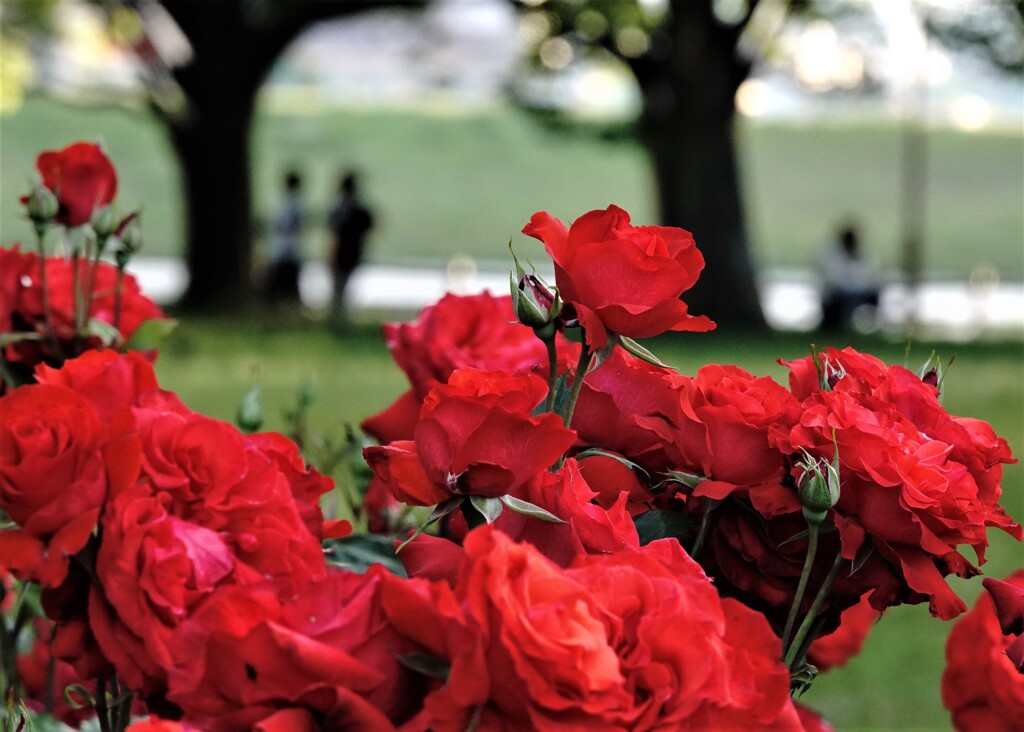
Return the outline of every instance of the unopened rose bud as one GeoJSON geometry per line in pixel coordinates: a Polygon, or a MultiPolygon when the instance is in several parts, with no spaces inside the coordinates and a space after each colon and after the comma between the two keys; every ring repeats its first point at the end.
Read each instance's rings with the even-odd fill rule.
{"type": "Polygon", "coordinates": [[[104,239],[115,233],[118,225],[117,215],[112,206],[107,205],[97,210],[94,214],[91,220],[91,225],[97,236],[104,239]]]}
{"type": "Polygon", "coordinates": [[[26,204],[28,216],[37,223],[45,223],[51,221],[56,215],[59,209],[59,203],[55,194],[42,183],[36,185],[29,197],[23,200],[26,204]]]}
{"type": "Polygon", "coordinates": [[[557,292],[552,290],[534,274],[524,274],[518,282],[512,281],[512,292],[514,309],[519,322],[535,329],[542,338],[554,337],[555,322],[562,310],[562,302],[557,292]]]}
{"type": "Polygon", "coordinates": [[[824,521],[829,510],[836,505],[840,496],[840,484],[837,459],[832,462],[816,459],[805,452],[805,460],[799,464],[805,470],[798,486],[798,495],[803,507],[803,513],[808,523],[819,524],[824,521]]]}
{"type": "Polygon", "coordinates": [[[115,233],[129,253],[135,253],[142,247],[142,233],[139,213],[135,212],[124,218],[117,227],[115,233]]]}

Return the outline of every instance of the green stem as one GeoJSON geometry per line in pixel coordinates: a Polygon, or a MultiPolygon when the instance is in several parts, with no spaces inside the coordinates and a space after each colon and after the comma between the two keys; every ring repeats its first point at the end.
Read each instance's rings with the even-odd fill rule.
{"type": "Polygon", "coordinates": [[[53,357],[62,358],[61,348],[54,331],[52,317],[51,306],[49,301],[48,282],[46,268],[46,258],[44,240],[46,229],[44,224],[37,224],[35,230],[40,262],[39,269],[40,293],[44,319],[44,331],[53,352],[53,357]]]}
{"type": "Polygon", "coordinates": [[[106,679],[102,677],[97,680],[95,707],[101,732],[113,732],[110,722],[110,717],[107,702],[107,692],[106,679]]]}
{"type": "Polygon", "coordinates": [[[708,498],[705,498],[705,511],[702,517],[701,525],[690,554],[692,558],[696,559],[704,544],[709,533],[711,525],[711,516],[721,503],[721,501],[708,498]]]}
{"type": "Polygon", "coordinates": [[[555,394],[558,376],[557,371],[557,349],[554,337],[544,340],[548,357],[548,392],[545,403],[545,412],[553,412],[554,408],[555,394]]]}
{"type": "Polygon", "coordinates": [[[808,523],[809,533],[807,551],[800,578],[787,619],[782,639],[783,652],[788,651],[788,645],[795,621],[802,603],[817,551],[820,524],[808,523]]]}
{"type": "Polygon", "coordinates": [[[121,308],[124,271],[124,266],[119,264],[117,268],[117,274],[114,301],[113,323],[112,324],[116,330],[120,331],[121,308]]]}
{"type": "Polygon", "coordinates": [[[573,383],[563,420],[566,427],[571,427],[571,423],[576,403],[581,392],[584,380],[589,368],[592,359],[592,355],[588,349],[585,340],[581,344],[581,348],[580,357],[573,378],[573,383]]]}
{"type": "Polygon", "coordinates": [[[843,558],[840,551],[836,557],[830,570],[815,598],[812,605],[795,635],[784,658],[784,662],[792,671],[800,649],[804,644],[817,615],[825,601],[838,574],[843,558]]]}

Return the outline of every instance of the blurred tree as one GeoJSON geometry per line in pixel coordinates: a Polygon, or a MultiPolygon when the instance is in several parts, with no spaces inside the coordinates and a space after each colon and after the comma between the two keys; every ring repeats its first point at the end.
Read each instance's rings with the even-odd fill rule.
{"type": "MultiPolygon", "coordinates": [[[[316,21],[392,4],[386,0],[159,0],[94,0],[107,9],[113,33],[132,45],[146,67],[154,112],[167,126],[182,169],[187,203],[187,261],[191,277],[184,304],[193,307],[233,307],[245,302],[251,293],[252,220],[249,139],[257,91],[278,56],[303,30],[316,21]]],[[[415,5],[414,0],[403,0],[402,5],[415,5]]]]}
{"type": "MultiPolygon", "coordinates": [[[[520,0],[524,33],[532,42],[534,69],[558,74],[578,55],[610,55],[624,62],[636,77],[643,101],[637,132],[649,152],[655,176],[662,223],[691,229],[708,263],[696,287],[684,296],[692,310],[734,327],[764,326],[750,254],[739,179],[734,134],[735,94],[758,60],[772,49],[772,42],[788,15],[837,17],[871,11],[870,5],[832,0],[520,0]]],[[[911,0],[927,30],[947,42],[974,48],[1004,69],[1021,68],[1021,0],[980,0],[960,6],[911,0]]]]}

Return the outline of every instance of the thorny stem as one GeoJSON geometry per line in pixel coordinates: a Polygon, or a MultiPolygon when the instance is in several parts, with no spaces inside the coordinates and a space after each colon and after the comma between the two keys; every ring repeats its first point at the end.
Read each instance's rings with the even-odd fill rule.
{"type": "Polygon", "coordinates": [[[829,572],[817,594],[809,610],[792,641],[785,655],[784,663],[792,670],[800,649],[804,644],[806,638],[815,620],[817,615],[825,601],[838,574],[843,558],[839,551],[829,572]]]}
{"type": "Polygon", "coordinates": [[[787,619],[782,640],[782,646],[785,652],[789,648],[788,644],[806,589],[816,556],[819,533],[819,525],[814,523],[808,523],[809,533],[807,551],[801,575],[787,619]]]}

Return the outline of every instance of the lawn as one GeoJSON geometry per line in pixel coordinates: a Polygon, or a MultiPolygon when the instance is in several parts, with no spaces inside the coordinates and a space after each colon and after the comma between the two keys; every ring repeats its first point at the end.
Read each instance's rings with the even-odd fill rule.
{"type": "MultiPolygon", "coordinates": [[[[444,260],[460,252],[482,259],[501,259],[504,245],[536,210],[546,209],[565,219],[615,201],[642,223],[656,220],[652,184],[644,150],[633,140],[605,140],[592,135],[548,130],[518,110],[502,108],[464,116],[390,111],[331,112],[312,116],[258,115],[253,134],[254,181],[257,217],[264,222],[274,207],[284,170],[295,167],[305,174],[308,206],[313,223],[306,242],[309,257],[322,256],[327,236],[321,225],[340,171],[352,166],[364,172],[366,193],[379,215],[370,257],[377,261],[444,260]]],[[[900,129],[894,124],[772,124],[741,122],[738,131],[755,258],[764,267],[808,266],[839,221],[853,217],[861,223],[868,255],[888,268],[899,263],[900,129]]],[[[1024,220],[1022,216],[1024,136],[1019,133],[966,134],[939,130],[928,135],[926,263],[931,275],[964,278],[977,266],[988,263],[1010,281],[1024,281],[1024,220]]],[[[177,187],[178,173],[161,126],[144,113],[113,108],[83,109],[35,98],[13,116],[0,118],[0,242],[29,237],[29,227],[19,218],[18,195],[26,190],[36,152],[83,138],[103,140],[122,174],[120,205],[145,207],[146,254],[180,254],[183,228],[177,187]]]]}
{"type": "MultiPolygon", "coordinates": [[[[192,318],[184,322],[166,345],[157,366],[162,385],[178,391],[188,405],[219,418],[232,419],[243,393],[253,384],[263,385],[267,428],[282,427],[281,412],[292,404],[299,385],[311,384],[317,396],[310,417],[315,429],[334,430],[384,407],[406,387],[403,375],[391,362],[375,328],[358,328],[341,340],[327,334],[317,322],[302,320],[254,318],[236,322],[192,318]]],[[[824,675],[804,700],[824,713],[841,730],[914,729],[947,730],[950,723],[938,697],[945,637],[950,626],[930,617],[925,606],[896,607],[872,633],[864,654],[844,668],[824,675]]],[[[988,419],[1019,455],[1024,444],[1024,361],[1021,344],[942,345],[913,344],[909,364],[919,364],[934,348],[946,357],[959,352],[946,380],[945,405],[952,413],[988,419]]],[[[669,335],[648,343],[663,360],[689,374],[706,362],[737,363],[756,373],[785,379],[785,370],[774,361],[779,357],[792,358],[807,354],[807,336],[769,335],[739,339],[726,333],[669,335]]],[[[999,577],[1022,565],[1021,546],[994,531],[986,572],[999,577]]],[[[1017,520],[1024,520],[1024,465],[1011,466],[1004,477],[1004,505],[1017,520]]],[[[854,338],[851,344],[895,364],[904,362],[905,346],[872,339],[854,338]]],[[[980,590],[980,582],[953,580],[954,587],[971,603],[980,590]]]]}

